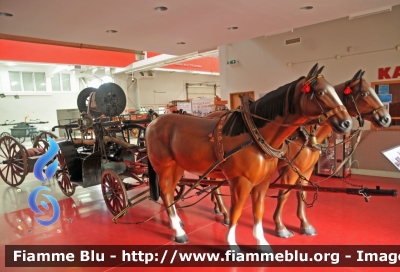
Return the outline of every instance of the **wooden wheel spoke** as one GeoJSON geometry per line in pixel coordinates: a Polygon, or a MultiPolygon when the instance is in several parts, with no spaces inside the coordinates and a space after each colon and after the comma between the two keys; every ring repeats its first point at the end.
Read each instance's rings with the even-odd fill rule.
{"type": "Polygon", "coordinates": [[[5,177],[6,175],[6,179],[8,179],[8,176],[10,167],[11,166],[7,165],[7,171],[5,177]]]}
{"type": "Polygon", "coordinates": [[[4,154],[4,158],[8,158],[7,154],[5,153],[1,145],[0,144],[0,149],[3,154],[4,154]]]}
{"type": "Polygon", "coordinates": [[[14,183],[14,179],[15,177],[15,182],[16,184],[16,180],[17,180],[15,172],[12,170],[11,173],[12,177],[12,181],[11,181],[13,185],[14,183]]]}
{"type": "Polygon", "coordinates": [[[20,166],[14,163],[13,166],[21,170],[22,171],[24,171],[24,169],[20,166]]]}

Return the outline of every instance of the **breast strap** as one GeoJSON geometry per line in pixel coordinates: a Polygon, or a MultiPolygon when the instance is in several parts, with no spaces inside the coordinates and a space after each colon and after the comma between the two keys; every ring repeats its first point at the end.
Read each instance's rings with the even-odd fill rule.
{"type": "Polygon", "coordinates": [[[265,140],[254,123],[254,121],[250,114],[250,102],[252,102],[250,97],[247,93],[240,96],[241,102],[242,112],[241,110],[242,117],[246,126],[252,137],[257,144],[261,149],[263,151],[267,154],[273,157],[278,158],[282,158],[286,154],[287,150],[287,145],[284,140],[281,149],[276,149],[269,145],[265,140]]]}

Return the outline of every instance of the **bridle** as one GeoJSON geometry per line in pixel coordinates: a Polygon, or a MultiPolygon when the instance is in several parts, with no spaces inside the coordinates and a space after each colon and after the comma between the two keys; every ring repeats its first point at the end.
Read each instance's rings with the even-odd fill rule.
{"type": "MultiPolygon", "coordinates": [[[[347,109],[344,105],[340,105],[326,112],[325,111],[322,106],[319,100],[315,94],[315,86],[318,79],[319,78],[323,77],[323,75],[321,74],[316,74],[309,79],[305,82],[303,87],[302,90],[305,94],[301,97],[300,104],[303,105],[304,98],[306,97],[308,92],[304,91],[304,86],[309,86],[310,88],[310,100],[312,100],[315,96],[315,100],[321,110],[321,114],[316,118],[317,122],[315,122],[319,125],[323,125],[326,121],[328,119],[332,116],[340,112],[345,112],[348,110],[347,109]]],[[[307,115],[306,111],[302,111],[303,117],[304,115],[307,119],[311,120],[314,119],[307,115]]]]}
{"type": "Polygon", "coordinates": [[[353,82],[350,81],[345,84],[344,91],[349,86],[352,90],[354,86],[358,85],[358,91],[356,92],[356,96],[354,99],[353,95],[349,94],[344,94],[344,102],[347,106],[348,100],[349,96],[350,97],[357,114],[357,120],[359,120],[360,126],[362,126],[365,118],[369,116],[374,114],[383,109],[385,109],[385,107],[383,104],[382,106],[367,113],[363,114],[360,113],[357,106],[356,102],[360,95],[362,88],[362,76],[357,80],[353,82]],[[361,119],[361,124],[360,122],[361,119]]]}

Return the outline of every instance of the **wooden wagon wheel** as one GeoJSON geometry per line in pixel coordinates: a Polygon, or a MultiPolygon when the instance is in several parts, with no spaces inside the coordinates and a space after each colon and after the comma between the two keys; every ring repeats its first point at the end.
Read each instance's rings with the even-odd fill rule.
{"type": "Polygon", "coordinates": [[[38,135],[34,132],[30,134],[30,139],[32,144],[34,144],[37,136],[38,135]]]}
{"type": "Polygon", "coordinates": [[[21,137],[16,138],[18,139],[19,143],[23,143],[25,141],[25,137],[23,136],[21,137]]]}
{"type": "Polygon", "coordinates": [[[52,133],[50,132],[42,132],[36,137],[34,142],[33,145],[34,148],[40,148],[47,152],[49,145],[47,141],[47,136],[49,136],[53,139],[57,139],[58,137],[52,133]]]}
{"type": "Polygon", "coordinates": [[[0,138],[2,138],[6,136],[11,136],[11,134],[7,132],[4,132],[0,134],[0,138]]]}
{"type": "Polygon", "coordinates": [[[67,163],[64,156],[62,154],[60,150],[57,155],[58,160],[59,162],[58,166],[59,168],[56,173],[56,178],[58,182],[57,182],[63,194],[69,197],[73,195],[75,191],[76,185],[72,184],[70,180],[70,177],[67,166],[67,163]]]}
{"type": "MultiPolygon", "coordinates": [[[[116,172],[110,169],[106,169],[102,174],[101,183],[101,187],[104,199],[107,206],[110,211],[114,216],[120,213],[123,209],[127,207],[128,203],[128,199],[125,187],[121,179],[116,172]]],[[[121,217],[125,215],[125,212],[121,217]]]]}
{"type": "Polygon", "coordinates": [[[28,167],[27,160],[28,156],[26,148],[12,136],[6,136],[0,139],[0,164],[1,162],[0,171],[0,175],[4,181],[9,185],[14,187],[20,185],[24,180],[28,172],[28,167]]]}

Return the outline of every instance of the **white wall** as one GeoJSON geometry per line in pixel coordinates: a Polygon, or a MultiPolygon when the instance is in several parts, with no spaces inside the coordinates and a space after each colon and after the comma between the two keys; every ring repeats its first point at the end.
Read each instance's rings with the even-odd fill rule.
{"type": "MultiPolygon", "coordinates": [[[[198,74],[193,74],[174,72],[155,71],[155,78],[142,77],[144,78],[137,77],[137,83],[133,84],[129,84],[128,95],[131,103],[136,103],[139,107],[143,107],[156,109],[160,106],[165,107],[171,100],[182,100],[186,99],[186,83],[204,83],[206,82],[219,84],[219,76],[204,75],[198,74]],[[137,98],[135,98],[135,88],[137,88],[137,98]]],[[[128,81],[132,81],[130,77],[128,81]]]]}
{"type": "Polygon", "coordinates": [[[395,6],[391,12],[352,20],[345,18],[302,28],[294,29],[294,33],[284,34],[265,38],[261,37],[219,47],[221,83],[221,90],[222,98],[229,99],[229,93],[253,90],[257,93],[271,91],[306,74],[315,63],[326,66],[323,74],[328,81],[335,85],[350,79],[360,68],[366,70],[364,78],[369,82],[378,81],[378,68],[387,67],[395,67],[400,65],[400,51],[396,51],[395,47],[400,44],[400,6],[395,6]],[[284,40],[301,36],[301,44],[285,46],[284,40]],[[240,62],[233,66],[227,66],[226,61],[235,59],[240,62]],[[346,52],[349,46],[353,47],[353,53],[346,52]],[[339,60],[335,59],[336,54],[343,57],[339,60]],[[293,67],[288,67],[287,63],[293,63],[293,67]]]}
{"type": "MultiPolygon", "coordinates": [[[[364,78],[369,82],[378,82],[378,68],[391,67],[392,74],[395,67],[400,65],[400,52],[395,49],[400,43],[400,6],[395,6],[391,12],[352,20],[344,18],[311,26],[295,29],[293,33],[284,34],[265,38],[260,37],[219,47],[221,86],[221,94],[223,99],[229,99],[229,93],[254,90],[258,99],[258,93],[266,93],[307,74],[311,67],[317,62],[325,67],[323,74],[330,83],[335,85],[351,79],[354,74],[360,69],[366,70],[364,78]],[[301,44],[285,46],[283,41],[301,36],[301,44]],[[228,66],[226,62],[234,59],[239,61],[237,65],[228,66]],[[335,55],[341,55],[340,61],[335,59],[335,55]],[[354,47],[352,52],[347,51],[349,46],[354,47]],[[288,67],[287,63],[292,63],[292,67],[288,67]]],[[[372,132],[363,139],[363,144],[358,147],[353,158],[359,163],[352,166],[361,168],[356,173],[373,175],[375,173],[381,176],[400,177],[400,174],[379,151],[392,147],[394,143],[385,143],[384,137],[377,131],[369,131],[372,132]],[[374,141],[377,132],[381,136],[379,141],[374,141]],[[374,145],[374,152],[371,151],[370,144],[374,145]],[[368,162],[372,157],[373,163],[368,162]]],[[[400,131],[392,132],[397,136],[397,144],[400,144],[400,131]]],[[[365,127],[369,129],[369,122],[367,122],[365,127]]]]}
{"type": "MultiPolygon", "coordinates": [[[[16,120],[12,123],[25,122],[25,116],[28,123],[30,119],[39,119],[42,121],[47,121],[50,123],[44,124],[38,124],[34,125],[40,130],[44,130],[46,127],[50,128],[57,125],[57,109],[74,109],[78,107],[76,102],[79,90],[79,84],[75,76],[71,74],[71,87],[72,91],[60,92],[51,92],[51,79],[50,77],[53,66],[43,65],[38,65],[35,67],[28,65],[25,68],[18,64],[18,67],[0,67],[0,71],[1,91],[7,96],[4,98],[0,98],[0,124],[4,123],[5,120],[16,120]],[[46,92],[11,92],[11,90],[8,73],[10,71],[20,71],[41,72],[45,72],[46,76],[46,92]],[[19,95],[19,99],[14,98],[15,93],[19,95]]],[[[0,132],[10,132],[11,126],[0,126],[0,132]]]]}
{"type": "MultiPolygon", "coordinates": [[[[77,98],[79,93],[84,87],[78,78],[83,74],[71,75],[71,85],[72,91],[68,92],[51,92],[51,84],[50,75],[54,68],[44,65],[40,65],[35,67],[27,65],[27,67],[18,66],[18,68],[0,66],[0,89],[2,93],[5,93],[6,97],[0,99],[0,125],[6,120],[15,120],[14,123],[23,122],[28,115],[27,122],[31,119],[39,119],[42,121],[49,121],[49,124],[41,124],[35,125],[40,131],[47,127],[52,127],[58,125],[58,119],[67,114],[67,118],[75,117],[76,113],[71,110],[77,109],[77,98]],[[18,92],[20,99],[14,99],[15,92],[11,92],[8,71],[22,71],[45,72],[47,81],[47,91],[39,93],[18,92]],[[60,111],[61,110],[69,110],[71,111],[60,111]]],[[[159,105],[165,107],[172,100],[179,100],[186,99],[185,83],[194,83],[211,82],[219,84],[219,76],[197,75],[182,73],[173,73],[156,71],[154,79],[138,77],[135,83],[132,83],[131,77],[124,73],[113,75],[114,82],[122,88],[127,96],[127,109],[139,109],[140,106],[150,108],[158,109],[159,105]]],[[[11,126],[0,126],[0,132],[10,132],[11,126]]],[[[90,73],[86,79],[86,84],[90,78],[90,73]]]]}

